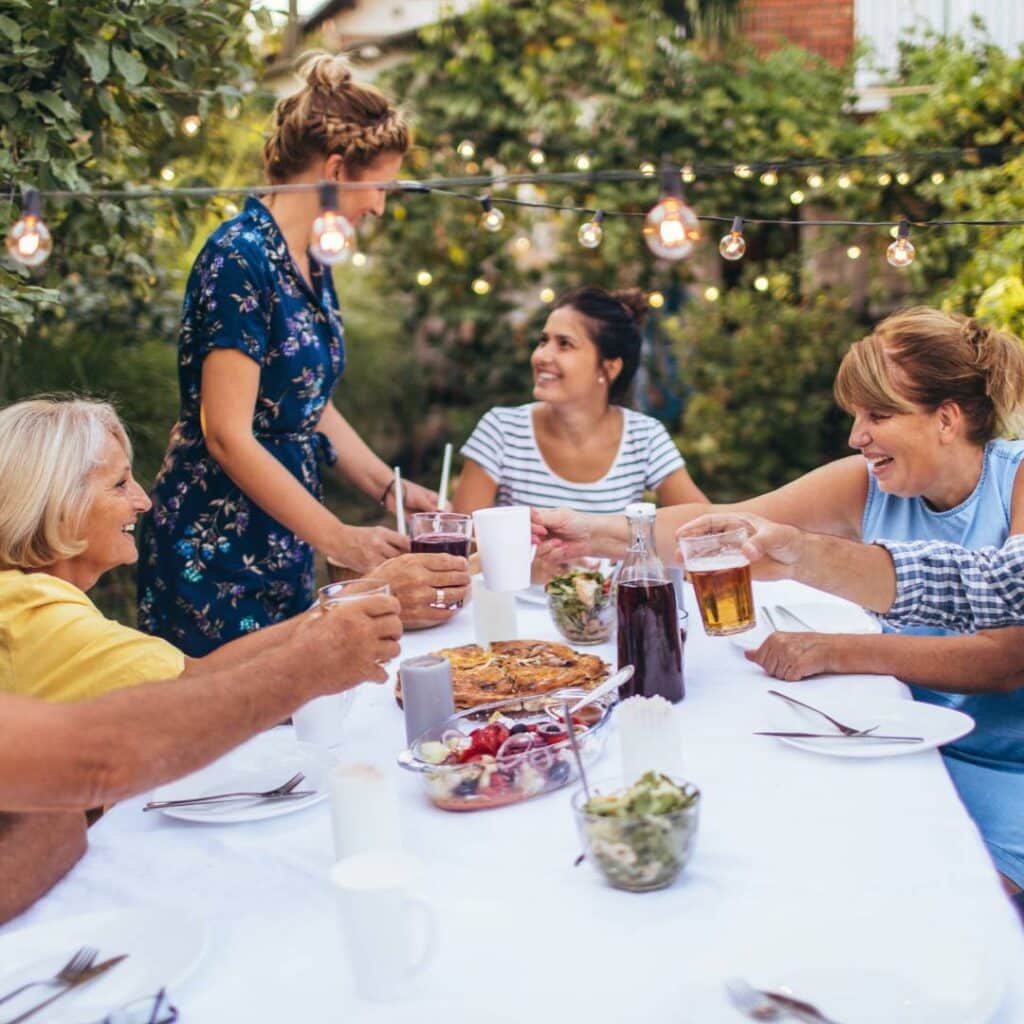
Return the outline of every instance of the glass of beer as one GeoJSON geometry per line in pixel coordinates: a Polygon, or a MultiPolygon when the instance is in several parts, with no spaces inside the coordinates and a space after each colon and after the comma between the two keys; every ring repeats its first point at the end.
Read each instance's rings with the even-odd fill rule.
{"type": "Polygon", "coordinates": [[[710,636],[722,636],[736,634],[753,628],[756,623],[752,593],[749,561],[742,551],[742,545],[748,535],[746,529],[737,530],[678,539],[686,570],[695,591],[705,632],[710,636]]]}

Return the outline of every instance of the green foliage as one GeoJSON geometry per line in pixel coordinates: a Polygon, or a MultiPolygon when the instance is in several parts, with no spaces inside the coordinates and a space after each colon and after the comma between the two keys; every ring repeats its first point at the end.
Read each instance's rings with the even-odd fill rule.
{"type": "MultiPolygon", "coordinates": [[[[160,184],[159,169],[180,154],[196,151],[197,144],[179,132],[183,116],[196,113],[204,120],[239,104],[244,83],[251,77],[251,56],[244,23],[250,5],[243,0],[150,0],[53,4],[34,0],[0,0],[0,146],[0,181],[6,186],[0,216],[5,223],[17,216],[16,190],[27,187],[97,191],[107,187],[160,184]]],[[[109,287],[145,301],[163,284],[153,254],[154,212],[149,204],[88,199],[50,202],[44,212],[55,239],[55,252],[41,274],[41,283],[52,290],[42,295],[22,270],[0,265],[0,345],[9,368],[18,358],[19,345],[28,338],[41,300],[52,303],[68,274],[88,273],[92,290],[109,274],[109,287]]]]}
{"type": "Polygon", "coordinates": [[[779,301],[779,293],[789,288],[790,276],[781,272],[771,275],[772,291],[762,294],[745,290],[728,291],[719,302],[706,304],[665,325],[676,338],[681,361],[681,375],[692,392],[678,441],[692,475],[714,501],[733,501],[763,493],[849,451],[846,445],[848,423],[832,398],[832,384],[841,356],[860,332],[843,296],[822,293],[802,301],[779,301]]]}
{"type": "MultiPolygon", "coordinates": [[[[489,1],[431,27],[383,83],[413,115],[419,147],[411,159],[418,176],[530,170],[526,154],[534,144],[544,150],[553,169],[571,168],[574,155],[587,151],[596,170],[629,167],[670,154],[680,161],[733,163],[739,154],[767,158],[853,151],[860,145],[861,129],[841,113],[849,97],[850,75],[800,51],[781,51],[763,60],[741,45],[713,55],[694,43],[658,2],[593,2],[582,20],[575,0],[555,0],[519,5],[489,1]],[[484,159],[482,168],[461,161],[454,150],[462,138],[471,139],[484,159]]],[[[581,216],[505,206],[506,227],[496,235],[480,231],[476,202],[413,195],[391,203],[385,224],[370,248],[395,301],[381,297],[378,318],[390,318],[413,344],[418,387],[385,415],[427,425],[400,453],[411,474],[435,467],[444,440],[461,441],[487,407],[528,398],[528,355],[546,308],[536,298],[543,284],[557,291],[582,283],[666,289],[692,279],[692,266],[659,264],[645,249],[635,218],[607,220],[601,249],[587,252],[575,240],[581,216]],[[486,296],[475,295],[471,283],[480,276],[492,285],[486,296]],[[433,276],[429,288],[417,287],[414,276],[421,267],[433,276]]],[[[693,204],[710,209],[756,209],[765,217],[788,216],[792,209],[782,187],[767,190],[757,182],[719,177],[696,181],[688,190],[693,204]]],[[[555,184],[520,194],[552,203],[625,211],[641,216],[657,197],[659,182],[568,187],[555,184]]],[[[793,242],[788,231],[763,229],[752,240],[750,261],[786,255],[793,242]]],[[[495,199],[516,195],[494,187],[495,199]]]]}

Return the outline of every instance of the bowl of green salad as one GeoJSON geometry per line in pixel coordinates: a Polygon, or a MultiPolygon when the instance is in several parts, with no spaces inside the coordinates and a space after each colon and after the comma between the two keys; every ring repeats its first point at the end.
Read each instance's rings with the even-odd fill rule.
{"type": "Polygon", "coordinates": [[[633,786],[592,788],[590,799],[582,790],[575,795],[572,802],[586,855],[613,887],[636,892],[650,891],[665,888],[674,882],[691,856],[697,832],[700,792],[694,785],[654,772],[646,772],[633,786]]]}
{"type": "Polygon", "coordinates": [[[546,586],[549,610],[556,629],[571,643],[584,645],[601,643],[609,639],[615,627],[616,611],[611,573],[597,568],[575,567],[553,577],[546,586]]]}

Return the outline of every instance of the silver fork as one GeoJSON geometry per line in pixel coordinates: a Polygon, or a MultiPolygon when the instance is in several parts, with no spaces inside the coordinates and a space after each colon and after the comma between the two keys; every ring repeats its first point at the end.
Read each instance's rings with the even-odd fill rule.
{"type": "Polygon", "coordinates": [[[302,797],[311,795],[316,791],[310,790],[297,791],[296,788],[306,777],[300,772],[283,784],[270,790],[262,792],[250,792],[246,791],[218,794],[202,797],[148,802],[143,808],[144,811],[164,808],[207,804],[238,799],[248,798],[270,800],[302,797]]]}
{"type": "Polygon", "coordinates": [[[44,985],[70,985],[75,983],[92,965],[98,954],[98,950],[90,947],[83,947],[74,953],[67,963],[54,975],[49,978],[29,982],[0,997],[0,1004],[4,1003],[33,987],[44,985]]]}
{"type": "Polygon", "coordinates": [[[792,704],[814,712],[825,719],[836,728],[845,736],[864,736],[869,735],[878,729],[878,725],[862,730],[855,729],[838,721],[823,711],[779,691],[770,688],[768,693],[792,704]]]}

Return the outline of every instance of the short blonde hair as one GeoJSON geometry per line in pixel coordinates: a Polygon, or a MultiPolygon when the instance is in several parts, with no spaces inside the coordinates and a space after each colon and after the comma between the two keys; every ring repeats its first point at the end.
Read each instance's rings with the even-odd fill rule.
{"type": "Polygon", "coordinates": [[[882,320],[869,336],[853,344],[841,363],[833,389],[838,404],[849,413],[859,408],[894,414],[914,412],[917,405],[933,411],[946,402],[958,403],[968,423],[968,440],[980,445],[997,436],[1019,436],[1024,420],[1024,345],[1015,335],[969,317],[923,306],[904,309],[882,320]]]}
{"type": "Polygon", "coordinates": [[[107,403],[77,398],[36,398],[14,404],[0,411],[0,568],[38,569],[81,553],[87,545],[78,535],[89,506],[89,477],[101,460],[104,444],[111,436],[121,444],[130,462],[132,453],[127,433],[114,408],[107,403]]]}

